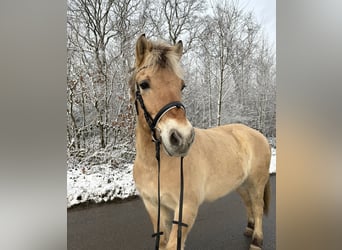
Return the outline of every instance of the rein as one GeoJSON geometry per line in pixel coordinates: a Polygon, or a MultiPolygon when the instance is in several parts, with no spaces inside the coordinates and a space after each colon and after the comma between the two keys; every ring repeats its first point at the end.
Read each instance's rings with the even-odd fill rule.
{"type": "MultiPolygon", "coordinates": [[[[176,101],[168,104],[161,108],[155,117],[153,118],[147,110],[142,97],[140,91],[138,84],[136,84],[136,96],[135,105],[137,114],[139,114],[137,100],[143,110],[145,119],[151,131],[152,136],[152,140],[155,144],[156,157],[158,164],[158,180],[157,184],[158,192],[158,199],[157,222],[157,228],[156,232],[152,234],[152,237],[156,237],[155,246],[155,250],[159,250],[160,236],[164,234],[160,230],[160,208],[161,204],[160,199],[160,147],[161,141],[157,138],[156,133],[156,126],[162,117],[169,111],[175,108],[181,108],[185,110],[184,105],[180,102],[176,101]]],[[[183,164],[183,157],[181,157],[180,164],[180,187],[179,210],[179,214],[178,221],[172,221],[172,223],[178,225],[177,238],[177,250],[181,250],[182,226],[188,227],[188,225],[182,222],[183,202],[184,185],[183,164]]]]}

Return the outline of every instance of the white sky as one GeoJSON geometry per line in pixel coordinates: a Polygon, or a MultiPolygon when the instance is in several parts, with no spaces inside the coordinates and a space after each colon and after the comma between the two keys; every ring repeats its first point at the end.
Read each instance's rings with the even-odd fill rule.
{"type": "Polygon", "coordinates": [[[247,11],[248,10],[252,10],[255,15],[259,23],[261,24],[266,36],[270,41],[270,45],[273,45],[275,49],[276,47],[276,0],[239,0],[241,6],[245,7],[247,11]]]}

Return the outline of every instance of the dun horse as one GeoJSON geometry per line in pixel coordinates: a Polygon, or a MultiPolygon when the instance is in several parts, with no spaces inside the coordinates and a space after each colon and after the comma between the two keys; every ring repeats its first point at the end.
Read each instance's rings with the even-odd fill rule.
{"type": "MultiPolygon", "coordinates": [[[[164,232],[160,239],[160,249],[175,250],[177,243],[177,226],[171,222],[178,219],[178,213],[180,186],[179,157],[184,157],[184,184],[183,221],[189,227],[182,227],[182,239],[181,246],[183,250],[185,240],[195,221],[199,207],[204,201],[213,201],[235,190],[240,194],[246,207],[247,215],[247,225],[244,234],[252,238],[249,249],[261,249],[263,240],[262,222],[263,214],[268,212],[270,193],[269,175],[270,149],[267,139],[260,132],[241,124],[231,124],[208,129],[202,129],[194,128],[186,117],[185,108],[171,107],[162,114],[155,123],[155,132],[152,136],[160,139],[163,150],[159,153],[161,165],[160,172],[160,231],[164,232]]],[[[135,183],[150,217],[155,230],[157,222],[157,161],[155,157],[155,146],[151,138],[151,129],[143,109],[147,110],[152,120],[166,104],[181,101],[181,93],[184,86],[182,71],[179,61],[182,55],[183,46],[181,41],[173,46],[159,42],[152,42],[143,35],[136,42],[135,70],[130,81],[131,101],[135,102],[138,114],[136,130],[136,157],[134,165],[134,177],[135,183]],[[137,91],[144,102],[137,102],[137,91]]]]}

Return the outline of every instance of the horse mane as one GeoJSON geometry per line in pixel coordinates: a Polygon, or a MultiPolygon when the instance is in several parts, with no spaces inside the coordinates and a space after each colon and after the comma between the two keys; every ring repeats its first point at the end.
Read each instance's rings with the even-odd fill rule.
{"type": "Polygon", "coordinates": [[[175,52],[174,47],[161,41],[157,41],[159,42],[151,42],[152,47],[148,54],[146,56],[144,63],[144,65],[147,65],[152,68],[153,73],[161,68],[167,68],[169,69],[176,74],[179,78],[183,79],[183,71],[179,61],[180,61],[180,55],[175,52]]]}
{"type": "Polygon", "coordinates": [[[149,41],[151,46],[149,50],[145,55],[144,61],[141,67],[137,68],[136,66],[133,70],[133,73],[129,80],[130,91],[131,97],[131,101],[134,100],[135,94],[135,77],[138,72],[145,67],[147,67],[152,70],[153,73],[157,71],[162,68],[163,69],[168,69],[175,73],[179,78],[183,79],[184,73],[180,63],[180,55],[176,53],[174,47],[162,41],[152,42],[154,41],[149,41]]]}

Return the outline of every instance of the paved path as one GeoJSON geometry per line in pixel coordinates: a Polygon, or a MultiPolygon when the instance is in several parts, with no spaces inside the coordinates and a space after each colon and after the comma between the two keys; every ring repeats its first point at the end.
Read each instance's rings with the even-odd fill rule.
{"type": "MultiPolygon", "coordinates": [[[[113,203],[97,205],[91,205],[87,208],[73,208],[68,210],[68,250],[143,250],[145,249],[152,250],[154,245],[154,239],[151,238],[152,226],[141,200],[137,198],[130,201],[119,203],[113,203]]],[[[241,198],[234,192],[227,196],[212,203],[205,203],[201,206],[194,226],[190,233],[186,243],[186,250],[241,250],[248,249],[249,243],[249,239],[242,235],[246,224],[245,211],[241,198]]],[[[276,239],[275,235],[276,227],[276,213],[275,209],[276,205],[276,176],[271,176],[271,183],[272,195],[269,216],[264,218],[264,246],[263,250],[272,250],[276,249],[276,239]]]]}

